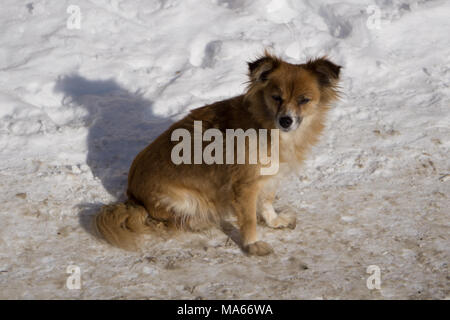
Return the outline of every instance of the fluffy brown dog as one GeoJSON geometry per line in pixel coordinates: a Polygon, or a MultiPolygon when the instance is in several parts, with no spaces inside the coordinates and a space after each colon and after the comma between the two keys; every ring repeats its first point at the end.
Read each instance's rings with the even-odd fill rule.
{"type": "MultiPolygon", "coordinates": [[[[301,163],[307,151],[316,141],[324,126],[324,119],[330,103],[338,98],[337,85],[341,68],[325,58],[316,59],[303,64],[290,64],[266,52],[261,58],[249,63],[249,85],[245,94],[196,109],[187,116],[174,124],[147,147],[137,155],[129,171],[127,195],[129,199],[126,203],[104,206],[95,219],[97,228],[109,242],[123,248],[134,247],[136,234],[149,230],[150,225],[156,221],[160,221],[167,225],[190,230],[200,230],[218,222],[229,213],[236,215],[241,237],[241,246],[245,252],[255,255],[265,255],[274,251],[267,243],[258,239],[256,227],[258,214],[270,228],[295,227],[295,216],[276,213],[272,206],[279,178],[286,170],[301,163]],[[276,175],[261,175],[261,168],[265,166],[261,160],[251,164],[247,151],[245,164],[195,163],[194,157],[188,156],[192,164],[175,164],[172,157],[172,151],[176,144],[172,138],[174,130],[183,129],[195,136],[194,121],[201,121],[201,130],[215,128],[224,133],[229,129],[279,129],[276,141],[269,140],[268,149],[276,142],[279,146],[279,161],[280,169],[276,175]]],[[[249,150],[249,140],[245,140],[245,150],[249,150]]],[[[202,142],[200,147],[204,148],[206,144],[202,142]]],[[[225,141],[222,148],[226,149],[225,141]]],[[[269,132],[269,137],[275,136],[269,132]]],[[[233,147],[236,154],[238,149],[233,147]]]]}

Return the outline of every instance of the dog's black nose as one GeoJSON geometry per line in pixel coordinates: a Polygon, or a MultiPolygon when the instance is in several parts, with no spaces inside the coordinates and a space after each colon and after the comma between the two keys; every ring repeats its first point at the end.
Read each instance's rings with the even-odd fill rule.
{"type": "Polygon", "coordinates": [[[279,118],[279,123],[281,127],[286,129],[290,127],[293,122],[293,119],[289,116],[284,116],[279,118]]]}

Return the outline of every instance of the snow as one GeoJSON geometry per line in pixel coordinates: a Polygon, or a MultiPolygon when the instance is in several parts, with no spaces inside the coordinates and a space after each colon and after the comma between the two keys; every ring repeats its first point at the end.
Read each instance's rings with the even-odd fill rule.
{"type": "Polygon", "coordinates": [[[449,72],[450,48],[450,3],[444,0],[282,1],[192,0],[128,1],[114,0],[28,1],[3,0],[0,15],[0,191],[0,298],[12,299],[63,298],[127,299],[220,298],[259,299],[442,299],[450,297],[449,262],[450,254],[449,149],[450,145],[449,72]],[[244,92],[246,79],[246,61],[260,54],[267,46],[287,60],[300,63],[309,58],[325,54],[344,67],[342,77],[343,98],[330,113],[326,131],[298,175],[292,175],[281,188],[275,207],[295,210],[298,221],[296,230],[273,230],[259,225],[260,236],[273,245],[276,254],[265,257],[248,257],[218,229],[204,234],[184,233],[169,238],[145,237],[142,252],[132,253],[116,249],[94,238],[89,221],[101,205],[123,199],[128,168],[135,155],[174,121],[184,116],[188,110],[244,92]],[[80,266],[82,289],[69,290],[66,286],[68,265],[80,266]],[[381,289],[368,290],[366,283],[369,265],[378,265],[381,271],[381,289]],[[81,13],[80,29],[68,27],[74,21],[68,5],[78,6],[81,13]]]}

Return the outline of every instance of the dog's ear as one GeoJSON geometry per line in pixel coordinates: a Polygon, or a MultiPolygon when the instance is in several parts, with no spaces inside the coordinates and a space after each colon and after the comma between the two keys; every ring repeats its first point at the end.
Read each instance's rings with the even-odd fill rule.
{"type": "Polygon", "coordinates": [[[340,72],[341,66],[335,64],[327,59],[326,57],[322,57],[317,59],[308,61],[305,66],[306,69],[314,73],[317,77],[320,86],[325,87],[334,86],[339,79],[340,72]]]}
{"type": "Polygon", "coordinates": [[[252,62],[248,62],[250,80],[253,82],[261,81],[262,82],[267,80],[267,76],[274,70],[278,67],[280,63],[279,59],[267,53],[266,52],[264,56],[252,62]]]}

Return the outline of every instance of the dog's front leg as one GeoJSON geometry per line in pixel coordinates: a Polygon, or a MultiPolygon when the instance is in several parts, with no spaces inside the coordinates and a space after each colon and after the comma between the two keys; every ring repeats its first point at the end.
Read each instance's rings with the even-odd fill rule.
{"type": "Polygon", "coordinates": [[[276,213],[273,207],[273,202],[275,198],[276,192],[279,182],[276,178],[267,183],[261,191],[258,197],[257,208],[258,213],[269,227],[274,228],[289,228],[294,229],[296,225],[296,219],[295,215],[283,212],[279,214],[276,213]]]}
{"type": "Polygon", "coordinates": [[[258,188],[255,186],[244,185],[235,192],[235,201],[233,201],[233,206],[238,219],[238,223],[242,240],[242,247],[249,255],[258,255],[262,256],[274,252],[270,245],[265,242],[258,239],[257,230],[256,204],[258,196],[258,188]]]}

